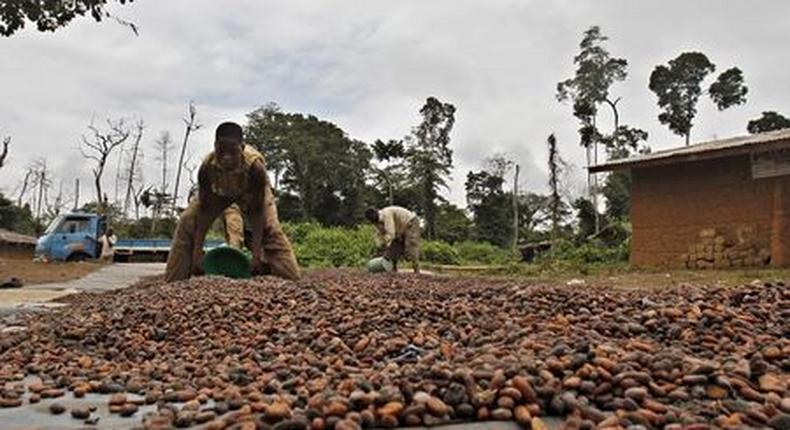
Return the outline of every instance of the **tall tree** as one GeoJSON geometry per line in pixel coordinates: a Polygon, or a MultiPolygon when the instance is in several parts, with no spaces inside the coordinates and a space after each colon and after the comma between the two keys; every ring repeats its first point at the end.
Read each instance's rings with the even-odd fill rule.
{"type": "MultiPolygon", "coordinates": [[[[697,104],[700,96],[703,92],[702,84],[706,77],[715,71],[716,67],[702,52],[687,52],[668,62],[668,66],[662,65],[657,66],[650,75],[649,88],[657,95],[659,107],[663,110],[658,117],[660,122],[667,125],[674,133],[685,137],[686,146],[690,143],[690,136],[697,110],[697,104]]],[[[722,73],[710,87],[707,92],[720,111],[746,102],[747,87],[744,85],[742,73],[738,68],[731,68],[722,73]]]]}
{"type": "Polygon", "coordinates": [[[114,150],[120,146],[129,138],[131,133],[124,119],[113,120],[108,118],[106,122],[109,130],[105,131],[101,130],[92,123],[88,127],[91,133],[90,137],[82,136],[82,144],[80,148],[83,157],[92,161],[96,164],[92,169],[93,174],[98,206],[100,211],[106,207],[107,201],[106,194],[102,192],[102,178],[106,165],[108,159],[114,150]]]}
{"type": "Polygon", "coordinates": [[[748,132],[752,134],[784,129],[790,128],[790,119],[774,111],[765,111],[760,118],[749,121],[747,128],[748,132]]]}
{"type": "MultiPolygon", "coordinates": [[[[88,15],[98,22],[105,18],[113,18],[120,23],[129,26],[137,34],[137,29],[135,25],[115,17],[105,10],[108,0],[80,0],[58,1],[23,0],[0,1],[0,35],[9,36],[23,28],[28,21],[36,24],[38,30],[44,32],[49,31],[51,32],[65,26],[75,18],[88,15]]],[[[115,0],[115,2],[122,4],[130,3],[134,0],[115,0]]]]}
{"type": "Polygon", "coordinates": [[[551,222],[552,240],[555,244],[558,238],[560,222],[562,215],[562,200],[559,192],[560,186],[560,179],[564,165],[564,161],[560,157],[555,136],[552,133],[547,140],[549,157],[548,158],[549,181],[550,197],[550,210],[551,222]]]}
{"type": "Polygon", "coordinates": [[[290,213],[300,219],[312,219],[328,225],[352,225],[361,220],[364,212],[367,188],[365,181],[369,170],[372,154],[367,144],[350,138],[343,130],[334,124],[311,115],[283,112],[275,105],[271,103],[248,114],[244,137],[248,143],[258,149],[266,158],[267,168],[275,172],[279,198],[288,194],[289,209],[283,213],[290,213]],[[295,215],[291,203],[297,203],[295,215]]]}
{"type": "Polygon", "coordinates": [[[188,112],[187,117],[183,118],[183,121],[185,125],[185,130],[180,153],[179,162],[177,166],[176,178],[173,193],[173,209],[175,212],[175,208],[178,203],[178,197],[182,171],[184,167],[184,159],[186,152],[189,139],[192,133],[200,129],[203,126],[196,121],[196,108],[193,102],[191,100],[188,105],[188,112]]]}
{"type": "Polygon", "coordinates": [[[392,139],[386,142],[377,139],[372,146],[374,157],[381,165],[380,167],[374,167],[373,172],[377,180],[387,191],[387,205],[395,205],[395,195],[396,191],[404,187],[405,179],[406,178],[403,161],[405,154],[405,148],[402,141],[392,139]]]}
{"type": "Polygon", "coordinates": [[[168,157],[170,152],[174,148],[171,136],[169,132],[163,131],[158,139],[155,140],[155,147],[158,154],[156,160],[161,163],[161,172],[160,193],[167,193],[168,185],[168,157]]]}
{"type": "Polygon", "coordinates": [[[406,161],[410,175],[419,193],[421,210],[426,222],[425,232],[428,238],[434,238],[436,230],[436,216],[438,203],[442,200],[439,192],[442,187],[446,188],[448,179],[452,168],[452,150],[449,146],[450,136],[455,120],[455,108],[452,104],[444,103],[433,97],[429,97],[420,111],[422,118],[421,124],[414,129],[412,135],[407,140],[406,161]]]}
{"type": "MultiPolygon", "coordinates": [[[[145,126],[143,121],[141,118],[135,125],[134,142],[130,151],[131,152],[127,173],[127,189],[123,207],[124,215],[127,217],[129,205],[133,202],[138,202],[134,191],[135,187],[135,181],[140,181],[142,173],[139,165],[138,160],[142,155],[140,147],[140,143],[142,138],[145,126]]],[[[139,204],[135,204],[137,209],[136,213],[139,213],[139,204]]]]}
{"type": "Polygon", "coordinates": [[[467,180],[465,184],[467,204],[473,216],[476,238],[503,247],[507,245],[512,239],[512,222],[510,206],[511,196],[504,191],[505,177],[513,163],[500,156],[487,160],[487,169],[479,172],[470,171],[467,176],[467,180]]]}
{"type": "Polygon", "coordinates": [[[452,244],[471,239],[471,235],[473,228],[473,222],[469,218],[465,210],[451,203],[446,202],[439,205],[437,215],[437,224],[436,239],[452,244]]]}
{"type": "MultiPolygon", "coordinates": [[[[573,105],[573,114],[580,120],[580,144],[585,148],[587,166],[598,163],[598,145],[604,135],[599,130],[597,118],[600,105],[605,104],[612,110],[614,135],[620,127],[620,116],[617,105],[621,99],[610,96],[610,88],[616,82],[625,80],[627,76],[627,60],[613,57],[603,45],[608,39],[597,26],[592,26],[585,33],[579,46],[581,51],[574,59],[577,69],[574,76],[557,84],[557,98],[560,102],[571,101],[573,105]]],[[[589,172],[587,178],[588,194],[594,205],[597,205],[597,177],[589,172]]],[[[596,230],[599,225],[596,220],[596,230]]]]}
{"type": "Polygon", "coordinates": [[[5,162],[7,158],[9,149],[8,149],[11,141],[11,137],[9,136],[5,136],[7,137],[3,138],[2,145],[2,150],[0,153],[0,168],[2,168],[5,164],[5,162]]]}

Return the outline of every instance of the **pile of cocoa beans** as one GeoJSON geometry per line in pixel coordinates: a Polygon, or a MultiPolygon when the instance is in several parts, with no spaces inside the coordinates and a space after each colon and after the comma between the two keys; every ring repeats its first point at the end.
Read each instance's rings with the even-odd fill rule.
{"type": "Polygon", "coordinates": [[[71,392],[78,397],[87,393],[106,393],[111,412],[130,417],[130,427],[152,429],[200,425],[208,429],[335,429],[384,428],[505,419],[533,429],[545,428],[545,416],[563,417],[566,428],[696,429],[765,427],[786,430],[790,424],[790,289],[782,283],[755,283],[738,287],[691,287],[619,290],[588,286],[536,285],[513,279],[395,275],[366,275],[343,271],[321,271],[294,282],[265,277],[248,280],[205,277],[169,284],[152,278],[129,288],[99,294],[79,293],[62,299],[69,306],[25,317],[26,330],[0,334],[0,407],[12,407],[71,392]],[[138,403],[157,404],[157,411],[140,416],[138,403]]]}

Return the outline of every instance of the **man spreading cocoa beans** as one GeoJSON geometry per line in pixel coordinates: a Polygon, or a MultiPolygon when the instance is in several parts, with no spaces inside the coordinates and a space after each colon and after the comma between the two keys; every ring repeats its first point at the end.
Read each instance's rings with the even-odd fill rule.
{"type": "Polygon", "coordinates": [[[372,207],[366,210],[365,217],[377,227],[378,234],[377,242],[385,257],[392,262],[395,270],[397,271],[397,260],[404,254],[411,262],[414,273],[420,273],[419,262],[420,240],[420,226],[419,219],[415,213],[399,206],[391,206],[378,210],[372,207]]]}
{"type": "Polygon", "coordinates": [[[267,176],[264,156],[243,142],[243,132],[241,126],[232,122],[224,122],[216,128],[214,149],[201,164],[198,174],[198,193],[181,215],[175,231],[166,267],[166,278],[167,282],[185,279],[191,275],[202,274],[203,247],[206,234],[215,218],[222,215],[226,225],[226,240],[233,246],[239,246],[243,239],[243,223],[245,219],[250,227],[251,234],[247,244],[252,254],[250,268],[253,274],[271,274],[288,279],[299,279],[300,273],[291,244],[280,226],[271,188],[267,176]]]}

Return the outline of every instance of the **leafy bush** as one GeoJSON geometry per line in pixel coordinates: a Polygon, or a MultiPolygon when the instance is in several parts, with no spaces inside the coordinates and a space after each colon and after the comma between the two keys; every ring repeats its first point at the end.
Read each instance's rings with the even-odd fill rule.
{"type": "Polygon", "coordinates": [[[616,246],[608,247],[599,241],[589,241],[578,244],[565,240],[560,240],[552,252],[543,254],[542,259],[565,260],[582,263],[601,263],[627,261],[629,256],[630,240],[625,240],[616,246]]]}
{"type": "Polygon", "coordinates": [[[304,267],[330,267],[363,266],[375,251],[374,229],[370,226],[361,226],[353,229],[337,227],[324,227],[314,223],[306,223],[302,224],[284,224],[284,231],[294,245],[294,250],[300,265],[304,267]]]}
{"type": "Polygon", "coordinates": [[[460,259],[457,250],[447,243],[442,241],[426,241],[421,244],[420,256],[421,260],[438,264],[455,265],[460,264],[460,259]]]}
{"type": "Polygon", "coordinates": [[[510,251],[495,246],[486,242],[477,242],[465,241],[454,245],[461,261],[465,264],[504,264],[512,260],[512,256],[510,251]]]}

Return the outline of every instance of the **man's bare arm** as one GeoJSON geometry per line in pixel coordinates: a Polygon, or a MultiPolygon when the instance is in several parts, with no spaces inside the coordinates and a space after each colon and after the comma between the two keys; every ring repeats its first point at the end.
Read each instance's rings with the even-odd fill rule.
{"type": "Polygon", "coordinates": [[[249,207],[250,222],[252,229],[252,240],[251,249],[253,261],[256,264],[262,261],[263,253],[263,236],[266,226],[266,214],[265,210],[266,206],[269,202],[266,201],[266,189],[269,185],[265,168],[262,162],[257,162],[252,165],[250,180],[251,195],[249,207]]]}
{"type": "Polygon", "coordinates": [[[193,256],[194,263],[199,263],[202,258],[205,239],[208,230],[213,222],[222,211],[229,206],[231,202],[227,199],[221,198],[214,193],[211,187],[211,174],[209,168],[201,165],[198,175],[199,195],[198,193],[199,204],[199,208],[193,234],[194,241],[193,256]]]}

